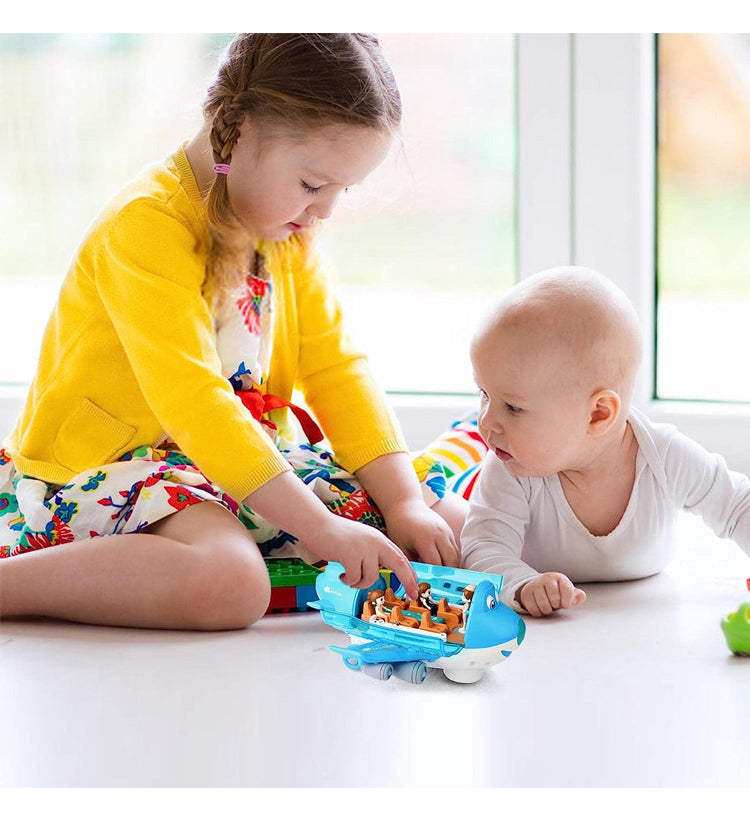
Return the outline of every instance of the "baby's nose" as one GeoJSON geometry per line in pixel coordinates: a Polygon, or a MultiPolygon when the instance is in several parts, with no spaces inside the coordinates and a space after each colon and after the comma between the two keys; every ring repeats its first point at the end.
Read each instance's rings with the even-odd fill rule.
{"type": "Polygon", "coordinates": [[[489,431],[496,433],[502,433],[503,427],[499,418],[489,411],[486,411],[479,416],[479,424],[489,431]]]}

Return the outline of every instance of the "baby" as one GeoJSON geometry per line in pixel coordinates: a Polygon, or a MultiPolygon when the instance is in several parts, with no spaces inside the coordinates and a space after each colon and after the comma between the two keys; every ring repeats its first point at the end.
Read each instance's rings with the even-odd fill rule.
{"type": "Polygon", "coordinates": [[[652,423],[630,403],[641,356],[640,332],[636,313],[625,295],[604,277],[586,268],[564,267],[537,274],[509,290],[476,333],[470,349],[475,379],[482,395],[477,425],[489,448],[470,501],[470,509],[462,535],[463,567],[504,575],[503,602],[537,617],[585,602],[585,594],[574,582],[625,580],[650,576],[663,568],[670,557],[672,528],[679,508],[698,513],[718,536],[731,538],[750,555],[750,479],[728,469],[721,456],[710,454],[671,426],[652,423]]]}

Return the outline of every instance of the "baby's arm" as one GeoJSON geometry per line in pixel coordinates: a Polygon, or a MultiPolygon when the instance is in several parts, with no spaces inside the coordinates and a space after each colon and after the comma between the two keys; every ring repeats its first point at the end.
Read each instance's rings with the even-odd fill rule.
{"type": "Polygon", "coordinates": [[[521,559],[526,529],[529,521],[529,504],[522,487],[516,479],[510,476],[497,458],[491,453],[486,456],[469,502],[469,509],[466,522],[461,535],[462,567],[476,571],[503,575],[501,598],[504,603],[522,612],[523,608],[515,597],[517,589],[538,576],[538,572],[521,559]]]}
{"type": "Polygon", "coordinates": [[[569,608],[584,602],[586,598],[586,594],[582,589],[575,587],[568,577],[563,574],[554,572],[548,572],[539,575],[521,586],[515,593],[515,601],[527,612],[535,617],[547,616],[557,610],[569,608]]]}
{"type": "Polygon", "coordinates": [[[558,609],[581,603],[585,600],[585,594],[574,586],[565,575],[557,573],[539,573],[522,559],[526,531],[530,517],[528,486],[510,474],[500,461],[490,453],[485,460],[471,499],[467,522],[462,534],[462,565],[469,569],[500,574],[504,577],[501,597],[504,602],[518,611],[536,616],[547,615],[558,609]]]}
{"type": "Polygon", "coordinates": [[[704,521],[719,537],[732,539],[746,554],[750,555],[750,479],[747,475],[729,469],[724,458],[717,453],[710,453],[699,444],[676,430],[664,425],[655,424],[652,431],[657,442],[664,452],[664,466],[668,484],[678,507],[701,515],[704,521]]]}

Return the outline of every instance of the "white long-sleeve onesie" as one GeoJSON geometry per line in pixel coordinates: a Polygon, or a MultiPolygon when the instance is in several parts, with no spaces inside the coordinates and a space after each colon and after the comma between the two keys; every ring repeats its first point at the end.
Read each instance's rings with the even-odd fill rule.
{"type": "Polygon", "coordinates": [[[653,423],[637,410],[632,410],[628,419],[638,444],[635,482],[625,513],[614,531],[604,536],[593,536],[577,518],[566,500],[558,475],[542,478],[515,477],[491,451],[487,454],[470,501],[470,508],[462,536],[463,567],[505,575],[501,599],[518,610],[514,597],[517,589],[540,573],[554,571],[566,574],[573,582],[610,581],[634,579],[651,575],[663,569],[671,556],[673,527],[680,508],[700,515],[719,537],[732,539],[750,556],[750,478],[729,470],[722,456],[711,454],[670,425],[653,423]]]}

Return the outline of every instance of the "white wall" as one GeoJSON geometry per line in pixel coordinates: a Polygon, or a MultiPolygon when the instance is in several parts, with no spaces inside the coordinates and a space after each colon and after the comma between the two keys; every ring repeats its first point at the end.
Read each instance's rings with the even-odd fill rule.
{"type": "Polygon", "coordinates": [[[24,396],[26,391],[24,387],[4,386],[0,385],[0,442],[12,427],[14,420],[21,408],[24,396]]]}

